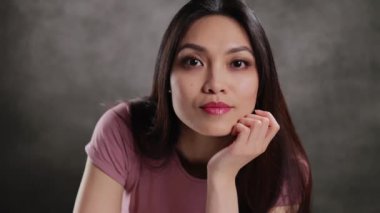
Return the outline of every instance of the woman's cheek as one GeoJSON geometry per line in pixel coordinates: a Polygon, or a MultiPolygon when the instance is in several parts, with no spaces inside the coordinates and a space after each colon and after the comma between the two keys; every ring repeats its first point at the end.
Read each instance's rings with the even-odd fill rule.
{"type": "Polygon", "coordinates": [[[176,94],[175,94],[177,99],[180,103],[178,104],[182,105],[189,106],[188,103],[192,101],[195,97],[195,87],[194,83],[191,83],[191,81],[181,79],[180,81],[177,81],[176,94]]]}
{"type": "Polygon", "coordinates": [[[242,94],[244,97],[249,98],[255,98],[257,94],[258,86],[258,82],[256,79],[244,78],[246,79],[241,79],[239,84],[237,84],[238,88],[238,94],[242,94]]]}

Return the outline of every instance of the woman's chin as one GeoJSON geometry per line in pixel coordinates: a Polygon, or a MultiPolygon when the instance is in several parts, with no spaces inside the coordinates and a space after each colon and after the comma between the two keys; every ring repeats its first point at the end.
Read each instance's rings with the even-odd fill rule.
{"type": "Polygon", "coordinates": [[[195,124],[193,123],[189,125],[184,125],[186,124],[182,123],[183,126],[181,126],[187,129],[187,130],[191,130],[199,134],[204,136],[215,137],[223,137],[231,135],[232,127],[233,129],[233,124],[228,125],[226,121],[225,123],[212,123],[214,124],[206,123],[199,123],[195,124]]]}
{"type": "Polygon", "coordinates": [[[231,128],[223,127],[219,128],[215,128],[215,127],[213,128],[206,128],[201,130],[203,131],[199,131],[200,134],[205,136],[216,137],[220,137],[227,136],[231,134],[231,128]]]}

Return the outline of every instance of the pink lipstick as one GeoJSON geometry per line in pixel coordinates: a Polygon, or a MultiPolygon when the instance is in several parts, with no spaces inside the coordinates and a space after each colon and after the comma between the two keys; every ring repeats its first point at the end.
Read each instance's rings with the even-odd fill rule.
{"type": "Polygon", "coordinates": [[[222,102],[209,102],[209,103],[202,105],[201,108],[207,113],[213,115],[221,115],[226,113],[231,110],[232,107],[227,104],[226,104],[222,102]]]}

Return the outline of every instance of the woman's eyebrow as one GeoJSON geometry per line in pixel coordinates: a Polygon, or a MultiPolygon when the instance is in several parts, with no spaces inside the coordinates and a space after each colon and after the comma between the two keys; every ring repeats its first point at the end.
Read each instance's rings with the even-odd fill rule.
{"type": "Polygon", "coordinates": [[[178,53],[182,51],[184,49],[188,48],[193,49],[199,52],[207,52],[206,48],[203,47],[199,45],[192,43],[186,43],[180,47],[177,52],[178,53]]]}
{"type": "Polygon", "coordinates": [[[225,53],[229,54],[242,51],[247,51],[252,54],[253,57],[253,51],[248,47],[244,46],[240,46],[238,47],[232,48],[225,53]]]}
{"type": "MultiPolygon", "coordinates": [[[[207,50],[206,48],[196,44],[192,43],[185,43],[184,45],[180,46],[180,47],[177,52],[177,54],[183,50],[184,49],[189,48],[195,50],[199,52],[207,52],[207,50]]],[[[229,49],[226,53],[226,54],[230,54],[242,51],[247,51],[253,55],[253,51],[249,47],[245,46],[240,46],[229,49]]]]}

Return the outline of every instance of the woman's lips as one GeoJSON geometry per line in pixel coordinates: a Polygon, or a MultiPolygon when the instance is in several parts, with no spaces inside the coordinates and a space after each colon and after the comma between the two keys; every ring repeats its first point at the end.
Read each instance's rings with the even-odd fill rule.
{"type": "Polygon", "coordinates": [[[203,107],[202,110],[209,114],[214,115],[221,115],[226,113],[232,109],[229,107],[203,107]]]}
{"type": "Polygon", "coordinates": [[[213,115],[221,115],[226,113],[231,110],[232,107],[229,105],[225,103],[220,101],[219,102],[215,102],[211,101],[213,102],[209,102],[201,106],[201,110],[202,109],[207,113],[213,115]]]}

